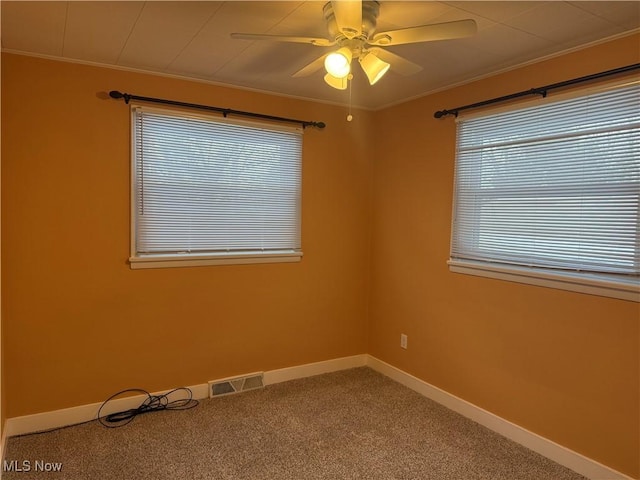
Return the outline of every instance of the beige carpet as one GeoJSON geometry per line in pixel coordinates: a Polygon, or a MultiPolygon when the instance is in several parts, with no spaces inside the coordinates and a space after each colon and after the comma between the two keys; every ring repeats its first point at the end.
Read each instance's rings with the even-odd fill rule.
{"type": "Polygon", "coordinates": [[[268,386],[263,389],[202,401],[198,407],[186,411],[149,413],[138,417],[122,428],[108,429],[95,422],[43,434],[12,438],[8,442],[6,460],[30,461],[31,472],[5,473],[4,480],[49,479],[89,480],[128,479],[144,480],[181,479],[291,479],[295,480],[328,479],[520,480],[577,480],[583,477],[427,399],[368,368],[364,367],[268,386]],[[36,462],[62,462],[62,472],[34,472],[36,462]]]}

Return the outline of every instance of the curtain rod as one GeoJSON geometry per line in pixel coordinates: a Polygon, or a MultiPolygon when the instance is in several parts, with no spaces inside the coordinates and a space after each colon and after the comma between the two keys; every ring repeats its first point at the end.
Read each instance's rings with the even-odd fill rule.
{"type": "Polygon", "coordinates": [[[310,126],[322,129],[327,125],[323,122],[307,121],[250,112],[218,107],[210,106],[156,98],[150,97],[138,96],[113,90],[108,93],[110,97],[116,99],[123,98],[127,105],[131,100],[136,100],[174,106],[178,106],[190,108],[217,112],[222,113],[225,118],[228,115],[236,115],[277,121],[301,124],[303,128],[310,126]]]}
{"type": "Polygon", "coordinates": [[[635,70],[640,69],[640,62],[622,67],[593,74],[572,79],[523,91],[463,106],[445,110],[435,111],[434,118],[440,118],[447,115],[453,115],[457,117],[460,111],[506,101],[528,95],[540,95],[545,99],[549,90],[560,88],[602,78],[635,70]]]}

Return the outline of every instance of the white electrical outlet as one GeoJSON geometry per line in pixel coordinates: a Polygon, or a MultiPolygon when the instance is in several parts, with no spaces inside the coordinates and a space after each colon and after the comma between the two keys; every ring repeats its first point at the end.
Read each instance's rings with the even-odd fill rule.
{"type": "Polygon", "coordinates": [[[406,334],[401,334],[400,343],[401,348],[406,349],[408,348],[407,343],[408,345],[408,338],[406,334]]]}

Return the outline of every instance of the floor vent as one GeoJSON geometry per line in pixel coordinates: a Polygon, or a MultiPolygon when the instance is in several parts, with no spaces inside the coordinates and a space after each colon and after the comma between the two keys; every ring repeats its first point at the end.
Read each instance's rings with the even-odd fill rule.
{"type": "Polygon", "coordinates": [[[218,380],[209,382],[209,394],[210,398],[237,393],[245,391],[252,390],[264,387],[263,377],[263,373],[261,372],[242,376],[218,380]]]}

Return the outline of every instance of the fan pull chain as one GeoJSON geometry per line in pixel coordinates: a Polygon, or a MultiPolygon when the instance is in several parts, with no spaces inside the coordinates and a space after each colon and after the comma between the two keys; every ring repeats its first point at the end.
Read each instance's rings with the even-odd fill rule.
{"type": "Polygon", "coordinates": [[[352,122],[353,116],[351,112],[352,106],[352,84],[353,74],[349,74],[347,78],[349,83],[348,85],[349,91],[349,110],[346,119],[348,122],[352,122]]]}

